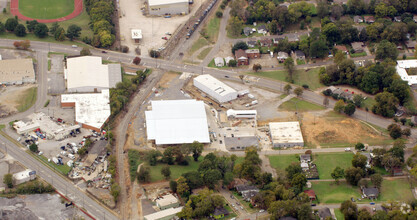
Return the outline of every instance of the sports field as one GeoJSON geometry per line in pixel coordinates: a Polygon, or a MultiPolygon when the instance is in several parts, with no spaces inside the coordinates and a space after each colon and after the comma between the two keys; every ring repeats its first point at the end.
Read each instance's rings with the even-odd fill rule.
{"type": "Polygon", "coordinates": [[[74,11],[74,0],[19,0],[19,11],[24,15],[31,18],[36,19],[49,19],[60,18],[70,14],[74,11]]]}

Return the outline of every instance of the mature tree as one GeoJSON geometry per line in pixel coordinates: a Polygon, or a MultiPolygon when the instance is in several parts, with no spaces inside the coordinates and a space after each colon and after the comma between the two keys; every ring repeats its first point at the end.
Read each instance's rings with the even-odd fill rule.
{"type": "Polygon", "coordinates": [[[411,129],[410,128],[406,128],[402,130],[402,135],[406,136],[407,137],[411,136],[411,129]]]}
{"type": "Polygon", "coordinates": [[[19,37],[23,37],[26,36],[26,27],[22,24],[18,24],[15,29],[14,31],[15,35],[19,37]]]}
{"type": "Polygon", "coordinates": [[[232,17],[229,22],[229,28],[231,35],[236,37],[240,35],[242,31],[243,23],[243,22],[239,17],[235,16],[236,17],[232,17]]]}
{"type": "Polygon", "coordinates": [[[145,157],[147,162],[148,162],[150,166],[155,166],[157,162],[158,158],[158,157],[162,156],[161,152],[157,150],[151,150],[149,151],[148,151],[145,157]]]}
{"type": "Polygon", "coordinates": [[[284,66],[288,73],[289,82],[293,83],[293,76],[295,72],[294,60],[290,57],[288,58],[284,61],[284,66]]]}
{"type": "Polygon", "coordinates": [[[343,213],[344,217],[345,220],[356,220],[358,216],[358,209],[356,204],[349,200],[346,200],[341,204],[340,211],[343,213]]]}
{"type": "Polygon", "coordinates": [[[355,154],[352,160],[352,165],[353,167],[365,169],[365,168],[367,164],[367,157],[358,152],[358,153],[355,154]]]}
{"type": "Polygon", "coordinates": [[[194,161],[198,161],[198,159],[200,156],[203,150],[204,146],[203,144],[196,141],[191,144],[190,145],[190,150],[192,153],[192,155],[194,159],[194,161]]]}
{"type": "Polygon", "coordinates": [[[339,184],[339,179],[343,178],[344,176],[344,169],[340,168],[342,167],[337,166],[333,171],[331,174],[332,178],[335,180],[336,184],[339,184]]]}
{"type": "Polygon", "coordinates": [[[381,35],[382,38],[394,43],[396,43],[403,42],[407,40],[407,38],[406,36],[408,32],[407,26],[405,23],[399,22],[401,23],[396,22],[386,28],[381,35]]]}
{"type": "Polygon", "coordinates": [[[232,52],[234,55],[235,51],[236,51],[240,49],[244,50],[248,49],[248,45],[244,42],[242,41],[238,41],[240,42],[235,43],[232,48],[232,52]]]}
{"type": "Polygon", "coordinates": [[[356,109],[355,105],[352,103],[348,103],[344,108],[344,113],[350,116],[353,115],[356,109]]]}
{"type": "Polygon", "coordinates": [[[401,127],[399,125],[395,124],[390,124],[387,129],[388,129],[390,136],[394,139],[400,138],[402,134],[401,127]]]}
{"type": "Polygon", "coordinates": [[[163,162],[168,164],[169,165],[173,165],[174,163],[174,147],[170,147],[166,148],[163,154],[162,160],[163,162]]]}
{"type": "Polygon", "coordinates": [[[67,37],[72,41],[74,39],[79,37],[81,33],[82,28],[77,25],[73,24],[71,25],[67,28],[67,32],[66,37],[67,37]]]}
{"type": "Polygon", "coordinates": [[[297,215],[297,219],[315,219],[312,216],[312,209],[310,204],[307,204],[305,203],[303,204],[299,206],[298,205],[297,215]]]}
{"type": "Polygon", "coordinates": [[[257,64],[259,63],[253,65],[253,69],[256,73],[257,72],[262,69],[262,68],[261,64],[257,64]]]}
{"type": "Polygon", "coordinates": [[[272,20],[274,21],[271,21],[269,25],[269,29],[272,35],[273,34],[278,34],[279,30],[278,29],[279,26],[277,21],[276,20],[272,20]]]}
{"type": "Polygon", "coordinates": [[[383,167],[384,167],[392,174],[394,173],[394,169],[402,166],[403,164],[400,159],[390,154],[386,154],[383,156],[382,163],[383,167]]]}
{"type": "Polygon", "coordinates": [[[6,30],[12,32],[14,31],[18,24],[18,21],[14,18],[8,18],[6,21],[5,26],[6,30]]]}
{"type": "Polygon", "coordinates": [[[343,8],[341,5],[337,4],[333,4],[331,8],[331,16],[335,18],[337,20],[341,19],[340,18],[343,14],[344,9],[343,8]]]}
{"type": "Polygon", "coordinates": [[[171,171],[169,166],[167,165],[163,166],[161,169],[161,174],[166,178],[164,179],[169,179],[171,174],[171,171]]]}
{"type": "Polygon", "coordinates": [[[303,93],[304,89],[300,87],[298,87],[294,89],[294,94],[298,95],[296,96],[301,96],[303,93]]]}
{"type": "Polygon", "coordinates": [[[372,217],[368,210],[364,208],[362,208],[359,212],[358,216],[358,220],[371,220],[372,218],[372,217]]]}
{"type": "Polygon", "coordinates": [[[172,180],[169,182],[170,188],[173,192],[177,192],[177,182],[174,180],[172,180]]]}
{"type": "Polygon", "coordinates": [[[177,183],[177,193],[182,196],[186,195],[189,191],[190,189],[185,178],[182,176],[178,178],[177,183]]]}
{"type": "Polygon", "coordinates": [[[83,56],[87,56],[91,55],[91,54],[90,50],[86,47],[82,47],[84,48],[80,51],[80,55],[83,56]]]}
{"type": "Polygon", "coordinates": [[[38,148],[37,144],[34,143],[29,146],[30,151],[34,152],[38,152],[38,148]]]}
{"type": "Polygon", "coordinates": [[[392,154],[395,157],[399,158],[402,161],[400,162],[404,162],[404,149],[406,148],[405,144],[403,140],[396,140],[393,145],[393,146],[388,152],[392,154]]]}
{"type": "Polygon", "coordinates": [[[219,182],[218,181],[222,179],[222,175],[220,171],[219,170],[211,169],[212,170],[205,171],[203,175],[203,179],[206,186],[207,186],[211,189],[214,189],[215,185],[219,182]]]}
{"type": "Polygon", "coordinates": [[[4,175],[3,179],[3,183],[6,184],[7,187],[9,188],[13,188],[13,179],[12,177],[13,175],[9,173],[8,173],[4,175]]]}
{"type": "Polygon", "coordinates": [[[326,39],[329,43],[331,45],[335,43],[340,41],[341,38],[339,30],[334,23],[329,23],[325,25],[322,30],[322,34],[326,37],[326,39]]]}
{"type": "Polygon", "coordinates": [[[0,23],[0,34],[3,34],[4,33],[6,29],[5,30],[5,26],[1,21],[0,23]]]}
{"type": "Polygon", "coordinates": [[[360,151],[364,149],[365,147],[366,146],[362,143],[358,142],[355,146],[355,149],[360,151]]]}
{"type": "Polygon", "coordinates": [[[338,100],[335,105],[334,107],[334,111],[336,112],[340,112],[339,113],[343,111],[344,109],[345,104],[343,100],[338,100]]]}
{"type": "Polygon", "coordinates": [[[326,57],[329,51],[328,47],[327,46],[325,41],[323,40],[317,40],[313,42],[312,42],[310,46],[310,52],[309,50],[310,57],[315,58],[322,58],[326,57]]]}
{"type": "Polygon", "coordinates": [[[354,186],[356,186],[360,180],[364,175],[364,170],[362,168],[358,167],[350,167],[345,170],[345,178],[348,183],[354,186]]]}
{"type": "Polygon", "coordinates": [[[284,91],[288,94],[289,94],[292,88],[293,87],[289,84],[286,84],[284,87],[284,91]]]}
{"type": "Polygon", "coordinates": [[[48,27],[43,23],[40,23],[35,26],[34,32],[35,36],[40,37],[38,38],[43,38],[47,36],[49,31],[48,27]]]}
{"type": "Polygon", "coordinates": [[[139,65],[141,61],[141,58],[140,57],[136,57],[133,59],[133,63],[136,65],[139,65]]]}
{"type": "Polygon", "coordinates": [[[56,31],[54,32],[54,36],[55,40],[60,41],[64,41],[65,39],[65,31],[62,27],[58,27],[56,31]]]}
{"type": "Polygon", "coordinates": [[[368,180],[366,179],[362,179],[358,182],[358,186],[361,188],[365,188],[368,187],[368,180]]]}
{"type": "Polygon", "coordinates": [[[31,21],[27,21],[27,28],[28,32],[33,32],[35,29],[36,25],[40,24],[39,23],[37,20],[33,20],[31,21]]]}
{"type": "Polygon", "coordinates": [[[279,219],[285,216],[297,216],[297,207],[298,207],[296,202],[293,198],[293,200],[283,200],[275,201],[271,203],[268,209],[268,213],[272,214],[271,215],[271,219],[279,219]]]}
{"type": "Polygon", "coordinates": [[[381,175],[379,174],[374,174],[370,176],[371,181],[374,186],[375,187],[379,189],[381,189],[383,179],[381,175]]]}
{"type": "Polygon", "coordinates": [[[361,94],[357,95],[359,94],[355,94],[353,97],[353,102],[356,107],[360,108],[362,105],[364,100],[362,95],[361,94]]]}
{"type": "Polygon", "coordinates": [[[193,189],[198,188],[204,185],[204,181],[203,181],[202,177],[198,171],[190,171],[181,175],[185,178],[190,189],[193,189]]]}
{"type": "Polygon", "coordinates": [[[59,22],[54,22],[51,27],[50,30],[49,30],[52,35],[55,35],[56,32],[60,26],[58,23],[59,22]]]}
{"type": "Polygon", "coordinates": [[[319,18],[323,18],[327,16],[329,13],[329,11],[327,1],[319,1],[317,5],[317,15],[319,18]]]}
{"type": "Polygon", "coordinates": [[[296,163],[294,162],[288,166],[285,170],[286,171],[286,175],[287,179],[292,180],[295,175],[301,173],[302,173],[302,169],[301,168],[300,163],[296,163]]]}
{"type": "Polygon", "coordinates": [[[137,178],[140,183],[145,183],[150,182],[151,178],[150,173],[150,168],[144,165],[142,165],[139,170],[137,178]]]}
{"type": "Polygon", "coordinates": [[[24,40],[22,41],[16,41],[13,43],[14,47],[18,49],[27,50],[30,46],[30,41],[28,40],[24,40]]]}
{"type": "Polygon", "coordinates": [[[396,60],[398,56],[399,53],[396,47],[395,43],[392,43],[387,40],[383,40],[378,44],[376,52],[376,59],[383,60],[387,58],[389,58],[393,60],[396,60]]]}
{"type": "Polygon", "coordinates": [[[377,102],[373,105],[372,110],[373,113],[381,115],[385,117],[393,117],[397,109],[396,107],[399,102],[399,101],[393,94],[386,91],[385,91],[381,93],[380,93],[375,96],[375,101],[377,102]]]}
{"type": "Polygon", "coordinates": [[[307,182],[307,178],[306,178],[305,174],[301,173],[296,173],[291,180],[291,186],[298,190],[298,192],[302,192],[303,187],[304,187],[307,182]]]}
{"type": "Polygon", "coordinates": [[[368,40],[368,37],[366,28],[364,28],[360,31],[359,36],[359,41],[364,42],[368,40]]]}

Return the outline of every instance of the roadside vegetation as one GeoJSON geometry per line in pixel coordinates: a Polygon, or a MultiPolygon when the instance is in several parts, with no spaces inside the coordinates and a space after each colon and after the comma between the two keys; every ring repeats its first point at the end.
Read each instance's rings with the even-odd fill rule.
{"type": "Polygon", "coordinates": [[[37,97],[37,87],[31,87],[33,88],[28,88],[22,95],[19,99],[17,108],[19,112],[23,112],[27,110],[32,106],[35,104],[37,97]]]}
{"type": "Polygon", "coordinates": [[[317,111],[326,109],[322,106],[312,103],[296,98],[293,98],[281,104],[279,107],[280,110],[289,111],[305,112],[306,111],[317,111]]]}

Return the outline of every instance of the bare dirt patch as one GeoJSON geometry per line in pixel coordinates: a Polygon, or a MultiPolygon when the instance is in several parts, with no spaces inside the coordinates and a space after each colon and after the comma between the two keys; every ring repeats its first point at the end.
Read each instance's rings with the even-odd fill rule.
{"type": "Polygon", "coordinates": [[[178,73],[170,72],[168,72],[164,74],[158,84],[158,87],[163,87],[161,88],[165,89],[169,88],[170,82],[176,78],[178,77],[178,73]]]}
{"type": "Polygon", "coordinates": [[[32,84],[33,85],[12,86],[0,88],[0,117],[4,117],[18,112],[17,107],[18,107],[20,103],[19,102],[21,98],[27,90],[37,86],[32,84]]]}

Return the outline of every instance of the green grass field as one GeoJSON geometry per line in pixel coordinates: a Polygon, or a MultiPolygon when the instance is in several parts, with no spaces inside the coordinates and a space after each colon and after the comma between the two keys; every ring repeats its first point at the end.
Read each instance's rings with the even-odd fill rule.
{"type": "Polygon", "coordinates": [[[61,173],[65,175],[66,177],[71,170],[73,168],[66,165],[58,165],[51,161],[52,162],[48,162],[48,158],[42,155],[40,156],[36,156],[38,155],[31,153],[33,152],[28,152],[31,154],[35,157],[42,161],[46,164],[53,168],[51,169],[57,170],[61,173]]]}
{"type": "Polygon", "coordinates": [[[212,48],[213,47],[209,47],[204,49],[199,53],[201,54],[198,54],[197,58],[201,60],[204,60],[207,55],[208,55],[212,48]]]}
{"type": "Polygon", "coordinates": [[[18,104],[17,109],[19,112],[23,112],[30,108],[33,104],[35,104],[37,97],[37,87],[31,87],[33,88],[28,88],[19,99],[19,106],[18,104]]]}
{"type": "Polygon", "coordinates": [[[5,125],[4,124],[0,124],[0,130],[4,129],[5,127],[5,125]]]}
{"type": "Polygon", "coordinates": [[[408,202],[414,199],[412,192],[410,188],[410,185],[407,179],[396,179],[394,180],[384,180],[382,183],[382,187],[381,191],[382,191],[379,198],[380,201],[387,201],[391,200],[395,201],[397,200],[401,201],[408,202]]]}
{"type": "Polygon", "coordinates": [[[291,163],[295,162],[299,162],[299,155],[292,154],[294,155],[280,155],[268,156],[271,166],[272,167],[278,170],[285,171],[285,170],[291,163]]]}
{"type": "Polygon", "coordinates": [[[279,107],[280,110],[291,111],[297,111],[301,112],[310,111],[315,111],[324,110],[325,108],[319,105],[314,104],[297,98],[293,98],[281,104],[279,107]]]}
{"type": "Polygon", "coordinates": [[[369,97],[366,97],[368,98],[363,101],[363,106],[362,106],[365,110],[366,106],[369,110],[370,112],[372,108],[372,107],[376,102],[373,98],[369,97]]]}
{"type": "Polygon", "coordinates": [[[196,51],[205,46],[209,45],[209,43],[205,38],[201,37],[196,41],[195,41],[191,47],[188,52],[188,54],[193,55],[196,51]]]}
{"type": "Polygon", "coordinates": [[[351,162],[353,158],[353,154],[351,153],[325,153],[323,154],[314,154],[313,157],[315,163],[316,163],[318,170],[320,179],[332,179],[331,174],[336,166],[338,166],[344,169],[352,166],[351,162]]]}
{"type": "Polygon", "coordinates": [[[365,51],[360,53],[355,53],[349,55],[353,58],[358,57],[367,56],[367,54],[365,51]]]}
{"type": "MultiPolygon", "coordinates": [[[[314,68],[312,69],[306,70],[302,69],[296,70],[296,72],[293,77],[294,79],[294,84],[301,86],[305,84],[309,86],[310,89],[314,90],[318,88],[325,86],[319,82],[319,72],[320,68],[314,68]]],[[[277,80],[282,81],[288,81],[287,75],[288,77],[288,75],[286,70],[279,70],[277,71],[254,72],[248,72],[245,74],[260,76],[277,80]]]]}
{"type": "Polygon", "coordinates": [[[296,63],[297,61],[297,65],[301,65],[306,64],[305,60],[301,59],[297,59],[296,63]]]}
{"type": "MultiPolygon", "coordinates": [[[[172,165],[169,166],[171,171],[171,179],[176,179],[182,175],[184,173],[191,171],[196,171],[198,168],[204,157],[200,157],[198,162],[194,162],[193,158],[189,157],[189,162],[190,162],[188,166],[172,165]]],[[[151,182],[154,182],[164,180],[164,178],[162,174],[161,173],[161,168],[165,166],[166,164],[159,163],[155,166],[149,166],[150,168],[151,178],[151,182]]]]}
{"type": "Polygon", "coordinates": [[[51,19],[63,17],[70,14],[74,9],[74,0],[19,0],[19,10],[22,14],[31,18],[38,19],[51,19]]]}
{"type": "Polygon", "coordinates": [[[334,181],[327,181],[323,182],[313,182],[312,184],[312,188],[315,192],[317,196],[320,203],[342,203],[343,201],[348,200],[352,197],[356,199],[355,200],[361,196],[360,192],[358,187],[353,187],[349,185],[345,182],[340,182],[338,186],[334,181]]]}
{"type": "Polygon", "coordinates": [[[344,216],[342,212],[341,213],[340,209],[334,209],[336,219],[339,220],[344,220],[344,216]]]}
{"type": "Polygon", "coordinates": [[[204,29],[208,37],[208,41],[214,43],[216,42],[218,36],[220,25],[220,18],[219,18],[215,16],[211,18],[207,25],[204,29]]]}

